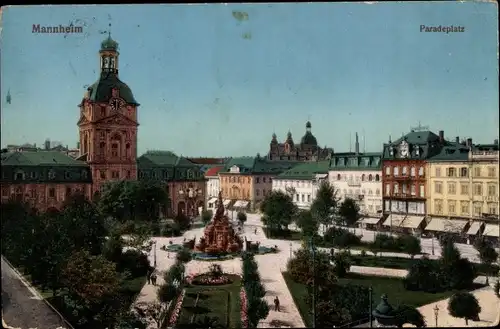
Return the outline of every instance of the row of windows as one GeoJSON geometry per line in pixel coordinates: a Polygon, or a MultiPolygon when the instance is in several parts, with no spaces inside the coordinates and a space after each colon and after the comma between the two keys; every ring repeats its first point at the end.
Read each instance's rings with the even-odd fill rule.
{"type": "MultiPolygon", "coordinates": [[[[462,201],[458,202],[455,200],[448,200],[445,202],[440,199],[434,200],[434,212],[437,214],[443,214],[445,205],[449,215],[470,215],[470,207],[471,203],[468,201],[462,201]]],[[[475,216],[480,216],[483,212],[483,203],[479,202],[474,202],[472,205],[472,214],[475,216]]],[[[495,203],[487,203],[487,213],[496,215],[498,212],[498,205],[495,203]]]]}
{"type": "MultiPolygon", "coordinates": [[[[401,166],[396,166],[392,167],[389,166],[385,167],[385,175],[390,177],[391,173],[395,176],[408,176],[408,174],[412,177],[416,177],[417,169],[417,167],[411,166],[412,167],[405,166],[399,167],[401,166]]],[[[418,167],[418,176],[423,178],[424,174],[424,167],[418,167]]]]}
{"type": "MultiPolygon", "coordinates": [[[[237,188],[232,188],[234,189],[221,189],[223,195],[228,198],[235,199],[249,199],[250,195],[249,190],[245,189],[241,190],[237,188]]],[[[257,197],[264,196],[264,197],[271,193],[272,189],[256,189],[255,192],[255,196],[257,197]]]]}
{"type": "MultiPolygon", "coordinates": [[[[146,172],[148,171],[139,171],[139,178],[151,178],[156,179],[160,178],[165,179],[169,179],[171,175],[170,171],[165,170],[161,172],[155,171],[146,172]]],[[[191,170],[187,170],[187,173],[183,172],[185,171],[180,171],[180,178],[194,179],[196,175],[195,176],[195,172],[191,170]]]]}
{"type": "MultiPolygon", "coordinates": [[[[364,190],[356,189],[354,193],[352,189],[346,190],[348,189],[342,189],[343,195],[348,195],[346,194],[353,195],[351,194],[360,195],[367,195],[366,192],[369,195],[373,195],[373,190],[369,189],[368,190],[362,189],[364,190]]],[[[380,194],[380,189],[376,189],[375,191],[375,195],[379,196],[380,194]]]]}
{"type": "Polygon", "coordinates": [[[306,202],[305,200],[307,200],[307,204],[311,202],[311,195],[309,194],[295,194],[295,202],[302,202],[302,203],[306,202]]]}
{"type": "MultiPolygon", "coordinates": [[[[378,174],[374,175],[370,174],[369,175],[361,174],[363,175],[354,177],[354,180],[357,181],[366,181],[370,182],[375,181],[377,182],[380,181],[380,177],[378,174]]],[[[353,181],[353,175],[349,175],[349,178],[347,178],[347,175],[345,175],[337,174],[337,181],[342,181],[340,180],[347,181],[353,181]]]]}
{"type": "MultiPolygon", "coordinates": [[[[446,177],[468,177],[469,175],[469,168],[465,167],[458,168],[450,167],[446,169],[446,177]]],[[[491,166],[487,168],[487,177],[496,177],[496,167],[491,166]]],[[[474,167],[473,171],[474,177],[481,177],[482,175],[483,168],[479,167],[474,167]]],[[[441,168],[436,168],[435,171],[435,176],[437,177],[441,177],[441,168]]]]}
{"type": "Polygon", "coordinates": [[[276,180],[276,186],[293,187],[311,187],[313,182],[309,181],[298,180],[294,181],[280,180],[276,180]]]}
{"type": "MultiPolygon", "coordinates": [[[[12,195],[10,188],[6,187],[2,187],[2,197],[8,197],[13,196],[16,200],[20,201],[30,199],[34,199],[46,197],[51,198],[56,198],[57,200],[56,188],[50,186],[44,196],[44,192],[40,193],[41,192],[37,193],[37,190],[33,189],[29,189],[25,194],[22,188],[17,187],[12,195]]],[[[64,199],[65,199],[74,192],[83,192],[78,189],[73,189],[70,187],[65,187],[64,199]]]]}
{"type": "MultiPolygon", "coordinates": [[[[473,195],[478,196],[483,196],[483,183],[473,183],[472,186],[473,191],[473,195]]],[[[487,196],[497,196],[497,184],[493,183],[487,183],[487,196]]],[[[453,195],[457,194],[457,183],[453,182],[447,182],[446,185],[448,194],[453,195]]],[[[466,183],[459,184],[460,188],[460,195],[469,195],[470,192],[469,189],[470,184],[466,183]]],[[[443,194],[443,182],[434,182],[434,192],[437,194],[443,194]]]]}
{"type": "Polygon", "coordinates": [[[425,187],[423,184],[419,184],[418,187],[418,192],[417,189],[417,185],[415,184],[408,184],[402,183],[404,184],[394,183],[392,186],[392,190],[391,188],[391,184],[387,183],[385,187],[385,195],[388,196],[415,196],[424,197],[425,195],[425,187]]]}
{"type": "MultiPolygon", "coordinates": [[[[30,179],[44,179],[44,173],[42,172],[32,171],[28,173],[21,170],[17,170],[14,175],[14,180],[19,181],[30,179]]],[[[64,179],[70,179],[74,178],[79,174],[72,171],[64,171],[64,179]]],[[[49,170],[46,177],[50,180],[56,179],[56,172],[53,170],[49,170]]],[[[82,170],[79,175],[81,179],[88,179],[88,174],[87,170],[82,170]]],[[[3,178],[7,177],[6,173],[2,173],[3,178]]]]}

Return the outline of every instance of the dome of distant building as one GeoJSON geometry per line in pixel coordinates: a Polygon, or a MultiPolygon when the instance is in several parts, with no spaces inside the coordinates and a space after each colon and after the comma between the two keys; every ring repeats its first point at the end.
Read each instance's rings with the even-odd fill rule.
{"type": "Polygon", "coordinates": [[[311,129],[312,125],[311,125],[310,121],[307,121],[306,126],[306,132],[304,136],[303,136],[301,140],[301,144],[305,145],[316,146],[318,145],[317,140],[313,134],[312,135],[311,129]]]}
{"type": "Polygon", "coordinates": [[[111,38],[110,34],[107,39],[103,40],[101,43],[101,51],[109,50],[116,51],[118,50],[118,42],[117,42],[111,38]]]}
{"type": "Polygon", "coordinates": [[[112,96],[112,89],[115,88],[119,90],[119,94],[122,99],[129,104],[138,104],[134,97],[130,87],[126,84],[118,79],[117,75],[111,74],[108,76],[102,76],[98,81],[91,85],[88,89],[88,96],[91,101],[100,102],[105,102],[109,101],[112,96]]]}

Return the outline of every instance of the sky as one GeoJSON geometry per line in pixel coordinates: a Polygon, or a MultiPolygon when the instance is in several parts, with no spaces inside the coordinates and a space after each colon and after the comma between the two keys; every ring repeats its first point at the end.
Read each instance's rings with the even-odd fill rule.
{"type": "Polygon", "coordinates": [[[354,133],[358,132],[362,151],[378,152],[391,136],[394,140],[420,124],[435,132],[442,129],[448,139],[472,137],[475,142],[490,143],[498,137],[499,123],[497,5],[492,3],[450,1],[430,3],[322,3],[171,5],[23,6],[3,8],[1,39],[1,144],[42,143],[47,138],[75,148],[78,137],[79,104],[87,87],[99,79],[99,46],[108,33],[120,44],[119,78],[127,84],[140,104],[138,142],[139,154],[149,150],[169,150],[184,156],[234,156],[266,154],[274,131],[282,142],[290,129],[296,142],[303,136],[307,119],[312,122],[312,131],[321,146],[333,147],[336,152],[354,151],[354,133]],[[44,26],[70,25],[83,26],[83,34],[32,34],[33,23],[44,26]],[[456,33],[420,32],[421,26],[462,26],[465,31],[456,33]],[[11,103],[7,103],[7,93],[11,94],[11,103]]]}

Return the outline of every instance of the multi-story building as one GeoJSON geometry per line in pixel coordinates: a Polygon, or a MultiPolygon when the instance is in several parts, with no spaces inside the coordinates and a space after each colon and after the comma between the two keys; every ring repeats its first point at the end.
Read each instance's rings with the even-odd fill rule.
{"type": "Polygon", "coordinates": [[[306,124],[306,131],[299,144],[294,143],[291,132],[289,131],[285,140],[282,144],[278,142],[276,134],[273,133],[269,151],[267,159],[271,161],[281,161],[285,160],[298,161],[315,161],[329,159],[333,153],[333,149],[327,147],[323,148],[319,147],[316,137],[312,134],[311,130],[312,126],[309,120],[306,124]]]}
{"type": "Polygon", "coordinates": [[[316,196],[317,191],[320,185],[323,181],[327,181],[330,162],[329,160],[299,164],[277,176],[272,181],[272,190],[277,191],[281,191],[288,194],[292,197],[294,203],[301,209],[310,209],[311,206],[316,196]]]}
{"type": "Polygon", "coordinates": [[[206,208],[213,210],[216,208],[216,204],[220,190],[221,190],[219,177],[218,173],[225,168],[222,166],[216,166],[209,169],[204,173],[206,181],[206,208]]]}
{"type": "Polygon", "coordinates": [[[138,173],[138,179],[146,181],[157,181],[164,185],[169,198],[164,206],[160,211],[160,215],[167,217],[172,217],[176,215],[183,214],[192,217],[199,215],[205,204],[206,184],[205,177],[197,165],[182,157],[180,157],[169,151],[149,151],[139,157],[137,161],[138,173]]]}
{"type": "Polygon", "coordinates": [[[468,238],[473,237],[484,232],[488,235],[491,230],[486,228],[485,221],[487,226],[494,222],[498,222],[498,173],[499,169],[498,160],[498,143],[489,145],[473,145],[472,138],[460,143],[458,136],[453,144],[448,142],[441,152],[428,160],[428,188],[427,211],[428,217],[426,231],[441,232],[450,232],[458,234],[466,234],[468,238]]]}
{"type": "Polygon", "coordinates": [[[72,159],[63,153],[55,151],[24,151],[20,152],[2,152],[1,157],[1,201],[4,202],[10,199],[26,202],[35,208],[44,211],[50,208],[60,209],[64,202],[72,193],[79,192],[90,198],[92,194],[92,179],[90,169],[86,163],[72,159]]]}
{"type": "Polygon", "coordinates": [[[430,131],[412,130],[411,132],[395,141],[384,144],[383,151],[382,168],[383,210],[388,216],[383,225],[391,230],[413,232],[422,230],[427,210],[426,209],[427,192],[426,179],[427,160],[440,153],[446,142],[444,138],[444,132],[440,131],[438,136],[430,131]]]}

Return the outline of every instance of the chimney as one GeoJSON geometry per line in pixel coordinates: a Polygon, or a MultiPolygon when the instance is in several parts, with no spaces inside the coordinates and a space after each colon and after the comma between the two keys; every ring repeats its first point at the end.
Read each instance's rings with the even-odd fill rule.
{"type": "Polygon", "coordinates": [[[359,154],[359,141],[358,134],[356,131],[355,138],[355,153],[358,154],[359,154]]]}
{"type": "Polygon", "coordinates": [[[50,148],[50,139],[46,139],[44,144],[45,150],[49,150],[50,148]]]}
{"type": "Polygon", "coordinates": [[[456,144],[459,144],[460,143],[459,136],[456,136],[456,144]]]}
{"type": "Polygon", "coordinates": [[[468,147],[472,147],[472,141],[473,143],[472,138],[467,138],[466,142],[466,146],[468,147]]]}
{"type": "Polygon", "coordinates": [[[443,142],[444,140],[444,132],[445,131],[441,130],[439,132],[439,138],[440,142],[443,142]]]}

